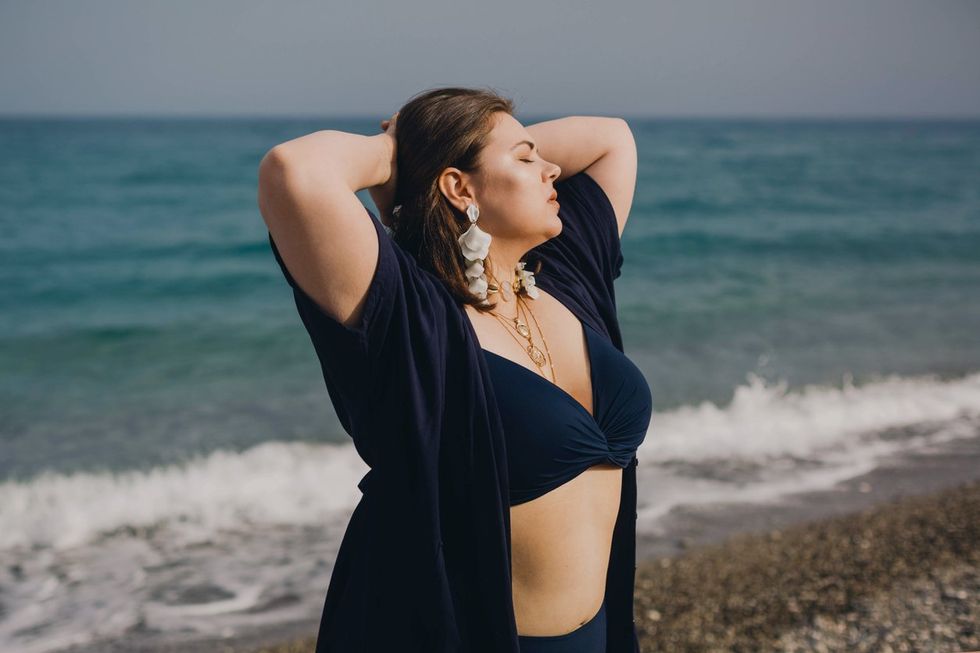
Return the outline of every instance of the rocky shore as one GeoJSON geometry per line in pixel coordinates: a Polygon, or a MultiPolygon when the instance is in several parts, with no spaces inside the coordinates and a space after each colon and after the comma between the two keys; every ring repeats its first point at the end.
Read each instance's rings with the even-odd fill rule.
{"type": "Polygon", "coordinates": [[[906,497],[848,515],[815,521],[765,533],[735,535],[719,544],[694,549],[682,555],[643,562],[637,568],[636,617],[643,652],[774,651],[959,651],[980,649],[980,482],[974,481],[930,495],[906,497]]]}

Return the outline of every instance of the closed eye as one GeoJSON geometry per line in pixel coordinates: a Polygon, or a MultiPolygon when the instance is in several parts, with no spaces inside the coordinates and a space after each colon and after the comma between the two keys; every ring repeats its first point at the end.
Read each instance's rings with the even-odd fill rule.
{"type": "Polygon", "coordinates": [[[525,162],[532,163],[535,161],[526,159],[522,159],[520,160],[525,162]]]}

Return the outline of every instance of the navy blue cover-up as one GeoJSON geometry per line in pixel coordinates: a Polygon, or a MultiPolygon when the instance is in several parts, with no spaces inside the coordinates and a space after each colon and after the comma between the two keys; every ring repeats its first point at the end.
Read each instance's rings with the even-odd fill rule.
{"type": "MultiPolygon", "coordinates": [[[[343,426],[370,470],[357,485],[363,494],[345,532],[326,593],[316,645],[317,653],[379,653],[393,651],[428,653],[519,653],[510,571],[509,479],[503,426],[487,360],[465,311],[438,279],[395,243],[377,217],[366,208],[379,237],[378,260],[359,323],[349,328],[325,313],[291,277],[269,233],[269,242],[318,357],[330,399],[343,426]]],[[[560,234],[529,251],[525,259],[530,271],[543,262],[535,283],[623,352],[613,286],[623,262],[616,219],[609,198],[590,175],[582,172],[555,183],[563,226],[560,234]]],[[[624,470],[620,506],[613,534],[606,584],[607,653],[640,653],[633,617],[637,461],[635,454],[624,470]]]]}

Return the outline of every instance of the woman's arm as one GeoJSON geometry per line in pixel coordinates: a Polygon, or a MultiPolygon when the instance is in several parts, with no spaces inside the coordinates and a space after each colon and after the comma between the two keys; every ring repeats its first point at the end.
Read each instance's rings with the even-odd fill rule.
{"type": "Polygon", "coordinates": [[[260,165],[260,171],[267,160],[273,164],[291,163],[292,182],[318,184],[327,181],[331,182],[342,181],[353,192],[384,184],[391,174],[393,140],[389,132],[368,136],[335,130],[321,130],[279,144],[268,152],[260,165]]]}
{"type": "Polygon", "coordinates": [[[625,227],[632,203],[636,184],[637,154],[634,138],[627,122],[621,118],[596,116],[571,116],[533,124],[526,127],[538,147],[543,158],[560,166],[562,170],[559,181],[583,171],[595,180],[607,195],[616,215],[621,236],[625,227]]]}
{"type": "Polygon", "coordinates": [[[379,246],[377,232],[355,191],[385,184],[391,175],[394,141],[390,133],[367,136],[331,130],[323,130],[279,144],[265,155],[259,166],[258,206],[282,259],[296,282],[330,317],[348,327],[359,324],[366,296],[376,268],[379,246]]]}

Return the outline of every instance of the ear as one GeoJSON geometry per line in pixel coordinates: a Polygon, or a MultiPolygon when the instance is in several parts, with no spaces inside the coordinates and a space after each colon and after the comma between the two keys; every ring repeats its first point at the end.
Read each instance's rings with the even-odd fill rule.
{"type": "Polygon", "coordinates": [[[465,213],[466,207],[471,203],[475,202],[470,183],[469,175],[455,167],[447,167],[440,175],[438,179],[437,184],[440,190],[450,203],[460,211],[465,213]]]}

